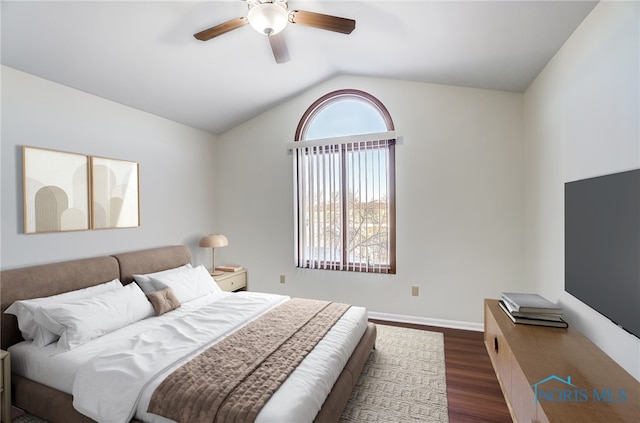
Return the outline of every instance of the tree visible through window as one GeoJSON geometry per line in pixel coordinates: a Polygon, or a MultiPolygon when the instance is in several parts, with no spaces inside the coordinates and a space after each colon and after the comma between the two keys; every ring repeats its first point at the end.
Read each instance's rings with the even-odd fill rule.
{"type": "Polygon", "coordinates": [[[392,120],[384,105],[370,94],[355,90],[341,90],[327,94],[312,104],[303,116],[297,129],[294,148],[296,220],[296,262],[298,267],[309,268],[384,273],[395,273],[395,134],[392,120]]]}

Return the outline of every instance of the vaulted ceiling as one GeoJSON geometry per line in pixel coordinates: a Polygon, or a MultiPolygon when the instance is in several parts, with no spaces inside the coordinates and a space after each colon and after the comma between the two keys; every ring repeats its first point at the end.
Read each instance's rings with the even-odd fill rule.
{"type": "Polygon", "coordinates": [[[356,19],[356,30],[347,35],[296,25],[288,25],[283,32],[292,60],[276,65],[267,37],[246,26],[205,42],[196,40],[192,34],[214,25],[247,14],[247,4],[240,0],[208,1],[8,1],[2,0],[2,64],[138,109],[217,134],[221,133],[312,86],[337,75],[358,75],[519,92],[523,92],[597,3],[593,1],[337,1],[289,1],[289,9],[298,9],[356,19]]]}

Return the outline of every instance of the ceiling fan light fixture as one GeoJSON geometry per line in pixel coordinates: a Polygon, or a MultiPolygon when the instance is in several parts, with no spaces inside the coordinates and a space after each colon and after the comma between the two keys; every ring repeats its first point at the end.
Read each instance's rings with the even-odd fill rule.
{"type": "Polygon", "coordinates": [[[279,5],[274,3],[264,3],[262,4],[257,4],[249,10],[247,18],[251,27],[261,34],[272,35],[276,34],[284,29],[288,21],[288,11],[279,5]]]}

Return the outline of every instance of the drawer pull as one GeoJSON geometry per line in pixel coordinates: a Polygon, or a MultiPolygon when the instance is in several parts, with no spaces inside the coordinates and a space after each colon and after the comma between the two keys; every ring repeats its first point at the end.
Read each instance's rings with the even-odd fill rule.
{"type": "Polygon", "coordinates": [[[498,339],[497,337],[494,337],[494,349],[495,353],[498,353],[499,352],[499,348],[498,339]]]}

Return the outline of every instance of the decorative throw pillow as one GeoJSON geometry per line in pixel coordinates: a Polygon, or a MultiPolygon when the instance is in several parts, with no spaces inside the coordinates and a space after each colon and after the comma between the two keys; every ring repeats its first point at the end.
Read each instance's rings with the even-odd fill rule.
{"type": "Polygon", "coordinates": [[[158,316],[180,307],[181,304],[175,295],[171,288],[164,288],[164,289],[147,294],[147,298],[149,299],[153,306],[156,316],[158,316]]]}

